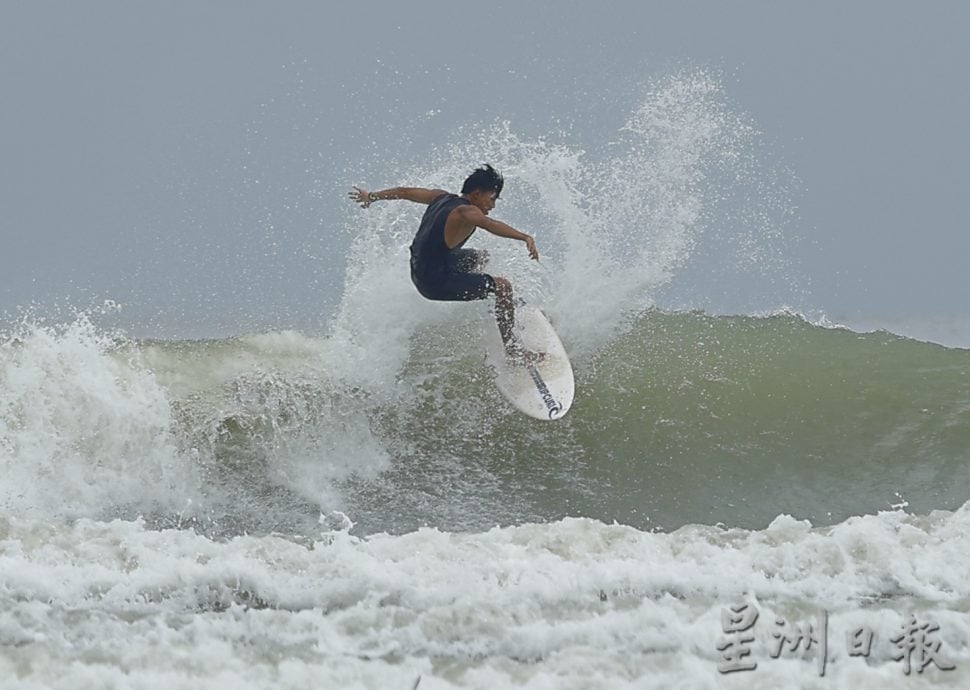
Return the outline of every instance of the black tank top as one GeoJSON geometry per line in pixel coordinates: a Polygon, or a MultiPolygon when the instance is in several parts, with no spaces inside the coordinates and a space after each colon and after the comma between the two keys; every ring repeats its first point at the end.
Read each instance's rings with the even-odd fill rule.
{"type": "Polygon", "coordinates": [[[444,237],[445,226],[449,213],[459,206],[469,204],[468,200],[457,195],[445,193],[435,198],[424,213],[418,230],[410,246],[412,271],[420,276],[430,275],[445,271],[448,264],[447,259],[449,252],[460,248],[466,242],[468,237],[451,249],[446,245],[444,237]]]}

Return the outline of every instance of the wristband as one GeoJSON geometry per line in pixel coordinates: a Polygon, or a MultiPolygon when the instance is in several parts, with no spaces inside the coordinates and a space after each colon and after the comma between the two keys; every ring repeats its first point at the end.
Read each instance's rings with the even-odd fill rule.
{"type": "Polygon", "coordinates": [[[373,192],[369,192],[367,196],[367,198],[369,202],[373,202],[378,200],[378,198],[377,194],[373,192]]]}

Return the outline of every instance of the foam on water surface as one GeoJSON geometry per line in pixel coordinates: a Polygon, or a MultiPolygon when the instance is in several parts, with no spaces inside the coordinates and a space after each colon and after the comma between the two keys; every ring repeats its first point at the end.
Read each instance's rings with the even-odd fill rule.
{"type": "Polygon", "coordinates": [[[7,604],[2,617],[0,659],[10,688],[116,682],[139,687],[185,687],[230,682],[241,687],[299,687],[309,679],[322,686],[405,687],[420,676],[424,687],[718,687],[735,683],[756,687],[823,686],[812,651],[770,656],[778,618],[797,625],[815,621],[820,610],[828,613],[826,677],[833,687],[905,687],[916,680],[958,688],[970,678],[970,589],[961,565],[970,549],[970,510],[917,517],[895,512],[856,518],[823,530],[784,516],[760,532],[692,525],[665,535],[580,518],[458,535],[425,528],[406,535],[358,538],[341,531],[303,537],[238,537],[219,542],[186,530],[150,530],[138,522],[78,522],[72,525],[7,518],[0,525],[0,554],[7,604]],[[759,610],[750,656],[758,668],[732,675],[720,674],[723,611],[741,602],[759,610]],[[910,615],[939,625],[940,661],[908,678],[892,642],[910,615]],[[849,656],[845,634],[861,627],[875,632],[867,657],[849,656]]]}

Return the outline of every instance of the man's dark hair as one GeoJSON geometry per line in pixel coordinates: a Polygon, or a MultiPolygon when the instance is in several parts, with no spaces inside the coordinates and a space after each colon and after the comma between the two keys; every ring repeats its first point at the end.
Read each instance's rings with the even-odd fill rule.
{"type": "Polygon", "coordinates": [[[482,167],[475,169],[471,175],[466,179],[460,192],[464,194],[480,190],[487,191],[494,191],[497,199],[501,193],[504,183],[502,175],[489,164],[484,164],[482,167]]]}

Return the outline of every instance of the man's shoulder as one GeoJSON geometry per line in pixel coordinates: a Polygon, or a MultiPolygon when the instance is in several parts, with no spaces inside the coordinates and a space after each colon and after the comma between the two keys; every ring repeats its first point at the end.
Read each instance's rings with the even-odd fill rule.
{"type": "Polygon", "coordinates": [[[463,197],[453,195],[456,201],[462,202],[454,205],[454,206],[449,213],[449,218],[454,217],[467,217],[474,216],[476,212],[481,213],[480,209],[479,209],[463,197]]]}
{"type": "Polygon", "coordinates": [[[462,198],[455,194],[444,190],[430,190],[434,195],[431,199],[430,204],[439,204],[446,203],[453,199],[462,198]]]}
{"type": "Polygon", "coordinates": [[[448,212],[446,222],[448,228],[455,230],[460,228],[470,232],[474,228],[479,227],[484,223],[486,217],[478,207],[463,199],[466,203],[457,206],[448,212]]]}

